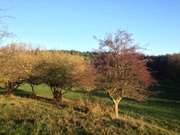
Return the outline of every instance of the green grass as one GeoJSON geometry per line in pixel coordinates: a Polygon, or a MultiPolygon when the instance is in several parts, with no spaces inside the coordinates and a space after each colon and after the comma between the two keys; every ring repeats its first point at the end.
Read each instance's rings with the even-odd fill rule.
{"type": "Polygon", "coordinates": [[[47,135],[59,135],[63,134],[67,135],[71,134],[76,135],[95,135],[93,134],[102,135],[116,134],[119,135],[174,135],[178,135],[178,132],[174,130],[168,130],[159,126],[147,122],[140,119],[136,119],[122,114],[123,118],[119,120],[113,119],[107,115],[101,116],[97,116],[96,114],[79,112],[80,111],[75,110],[70,105],[62,109],[59,109],[54,106],[47,103],[42,102],[30,99],[23,98],[19,97],[11,96],[10,97],[0,96],[0,134],[5,135],[47,135]]]}
{"type": "MultiPolygon", "coordinates": [[[[86,123],[87,125],[82,129],[76,125],[70,126],[68,121],[66,126],[61,129],[68,127],[68,133],[71,133],[71,129],[73,133],[81,134],[77,131],[82,130],[84,131],[82,132],[93,133],[106,134],[111,133],[111,129],[115,133],[138,135],[139,134],[150,134],[157,135],[161,134],[174,135],[178,135],[180,132],[180,103],[169,100],[166,100],[158,98],[151,98],[144,102],[137,102],[133,100],[127,99],[123,99],[120,105],[120,115],[128,119],[125,122],[112,120],[111,118],[106,116],[102,117],[84,114],[79,113],[74,111],[71,107],[61,110],[51,106],[51,105],[35,101],[30,101],[33,103],[29,103],[29,99],[27,100],[29,109],[33,108],[35,105],[40,104],[37,109],[34,109],[34,111],[46,119],[53,117],[51,121],[56,121],[60,119],[65,120],[64,115],[70,115],[71,119],[75,119],[83,125],[86,123]],[[94,120],[98,121],[100,125],[99,129],[95,130],[93,126],[96,125],[94,120]],[[54,111],[45,111],[43,115],[41,108],[49,108],[54,111]],[[85,117],[86,121],[82,121],[81,117],[85,117]],[[57,117],[53,116],[57,114],[57,117]],[[101,122],[103,121],[108,123],[101,122]],[[60,115],[61,113],[62,117],[60,115]],[[48,116],[48,118],[45,117],[48,116]],[[105,129],[105,131],[102,130],[105,129]]],[[[24,116],[23,121],[23,125],[20,121],[20,127],[18,127],[20,131],[15,132],[25,132],[26,130],[32,134],[36,133],[40,134],[40,131],[44,132],[47,127],[53,124],[47,125],[45,123],[45,129],[41,127],[42,125],[38,121],[34,128],[33,124],[28,125],[28,122],[24,124],[24,121],[30,117],[35,117],[32,112],[25,114],[22,112],[17,110],[13,110],[13,104],[17,104],[17,102],[21,102],[21,98],[17,98],[18,101],[14,101],[10,98],[1,97],[5,103],[1,102],[0,107],[2,108],[2,106],[6,106],[6,101],[9,106],[4,108],[0,110],[1,115],[3,109],[4,113],[1,118],[2,120],[4,116],[9,117],[10,114],[4,112],[17,112],[14,114],[24,116]],[[32,132],[25,128],[33,128],[32,132]],[[37,130],[39,127],[41,130],[37,130]]],[[[72,100],[76,100],[90,98],[90,100],[101,102],[105,103],[109,107],[113,105],[111,100],[102,92],[93,92],[89,98],[88,94],[84,91],[79,90],[75,90],[69,92],[64,95],[64,97],[72,100]]],[[[41,85],[36,87],[36,91],[37,95],[43,97],[52,98],[51,90],[45,85],[41,85]]],[[[18,95],[31,95],[31,89],[27,84],[20,87],[20,89],[15,93],[18,95]]],[[[11,128],[17,124],[13,117],[3,120],[7,126],[6,122],[10,124],[6,130],[8,129],[13,132],[11,128]],[[10,122],[12,118],[12,123],[10,122]]],[[[62,130],[55,126],[48,129],[52,131],[45,131],[47,133],[55,131],[57,133],[63,132],[62,130]]],[[[22,102],[27,102],[23,98],[22,102]]],[[[1,126],[4,123],[0,123],[1,126]]],[[[22,107],[24,107],[22,103],[22,107]]]]}
{"type": "MultiPolygon", "coordinates": [[[[47,86],[42,84],[42,85],[35,86],[35,91],[38,97],[39,96],[40,96],[48,98],[52,98],[52,94],[49,87],[47,87],[47,86]]],[[[18,95],[22,95],[23,93],[27,93],[25,94],[30,95],[32,91],[31,90],[31,89],[30,85],[26,84],[22,85],[21,85],[18,92],[19,93],[15,93],[18,95]]]]}

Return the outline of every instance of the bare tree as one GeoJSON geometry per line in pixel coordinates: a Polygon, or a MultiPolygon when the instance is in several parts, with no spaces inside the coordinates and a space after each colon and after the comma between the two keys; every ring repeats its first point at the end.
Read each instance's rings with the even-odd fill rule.
{"type": "MultiPolygon", "coordinates": [[[[4,23],[4,20],[8,18],[12,18],[12,17],[4,15],[2,15],[0,14],[0,42],[1,45],[2,40],[5,38],[13,36],[13,34],[9,32],[5,29],[6,25],[6,23],[4,23]]],[[[4,10],[0,8],[0,12],[1,13],[3,11],[4,10]]]]}
{"type": "Polygon", "coordinates": [[[98,78],[98,84],[97,82],[98,87],[105,89],[114,102],[115,108],[115,115],[117,119],[118,117],[118,106],[123,97],[127,97],[134,98],[138,100],[143,99],[147,96],[147,91],[146,93],[145,88],[149,86],[152,82],[152,79],[150,73],[147,68],[146,63],[147,62],[142,55],[137,52],[137,46],[132,39],[130,34],[125,31],[119,31],[113,35],[112,34],[107,37],[103,40],[99,40],[100,44],[100,47],[99,54],[95,57],[94,62],[95,66],[97,70],[100,75],[98,78]]]}

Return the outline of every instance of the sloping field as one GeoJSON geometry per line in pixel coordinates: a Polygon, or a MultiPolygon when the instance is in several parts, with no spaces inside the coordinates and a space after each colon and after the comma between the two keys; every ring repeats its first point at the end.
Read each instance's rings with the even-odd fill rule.
{"type": "MultiPolygon", "coordinates": [[[[180,122],[178,117],[174,116],[174,120],[173,117],[168,117],[173,114],[171,114],[170,110],[162,110],[162,108],[152,108],[152,112],[164,112],[164,115],[167,115],[167,119],[163,119],[159,118],[155,119],[156,117],[150,114],[145,114],[147,107],[142,105],[134,104],[134,102],[132,106],[131,102],[127,102],[122,105],[123,112],[121,112],[121,116],[119,120],[114,120],[108,115],[99,115],[95,113],[89,112],[83,112],[77,109],[72,105],[68,105],[60,109],[55,106],[51,104],[38,101],[30,99],[13,96],[8,97],[0,96],[0,135],[12,135],[16,134],[23,135],[45,135],[78,134],[97,134],[104,135],[102,134],[137,135],[141,134],[144,135],[177,135],[180,131],[180,122]],[[139,110],[144,109],[144,114],[141,118],[141,113],[135,113],[133,110],[133,105],[139,110]],[[127,108],[131,106],[132,111],[127,108]],[[167,125],[167,127],[164,126],[167,125]]],[[[161,106],[161,104],[158,105],[161,106]]]]}

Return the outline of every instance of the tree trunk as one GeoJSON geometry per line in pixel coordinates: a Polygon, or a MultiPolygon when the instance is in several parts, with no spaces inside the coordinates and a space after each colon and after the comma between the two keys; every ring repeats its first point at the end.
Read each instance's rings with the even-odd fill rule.
{"type": "Polygon", "coordinates": [[[14,91],[14,90],[18,89],[18,88],[20,85],[20,83],[16,82],[9,82],[5,83],[5,90],[6,90],[5,94],[8,95],[12,95],[14,91]]]}
{"type": "Polygon", "coordinates": [[[34,85],[32,84],[30,84],[32,92],[32,97],[35,98],[36,96],[36,94],[34,89],[34,85]]]}
{"type": "Polygon", "coordinates": [[[7,87],[5,94],[6,95],[8,96],[13,94],[13,90],[8,88],[7,87]]]}
{"type": "Polygon", "coordinates": [[[62,91],[63,90],[58,90],[57,88],[53,88],[53,97],[56,102],[61,103],[62,103],[63,96],[62,91]]]}
{"type": "Polygon", "coordinates": [[[119,103],[121,99],[120,97],[119,99],[115,99],[117,100],[113,99],[115,112],[115,118],[119,118],[119,103]]]}
{"type": "Polygon", "coordinates": [[[62,103],[63,95],[62,94],[62,90],[58,91],[58,96],[57,99],[58,97],[58,102],[62,103]]]}
{"type": "Polygon", "coordinates": [[[13,84],[11,82],[7,82],[5,85],[5,91],[6,89],[5,95],[12,95],[13,93],[14,87],[13,89],[13,84]]]}
{"type": "Polygon", "coordinates": [[[118,104],[120,103],[115,102],[115,117],[118,118],[119,117],[118,108],[118,104]]]}

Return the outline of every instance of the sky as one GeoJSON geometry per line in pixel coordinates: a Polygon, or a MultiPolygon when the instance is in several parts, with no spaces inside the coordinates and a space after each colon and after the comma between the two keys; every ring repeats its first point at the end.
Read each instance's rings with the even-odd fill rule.
{"type": "Polygon", "coordinates": [[[176,53],[180,52],[180,0],[0,0],[0,9],[4,9],[0,12],[0,16],[7,15],[11,17],[3,19],[9,32],[13,32],[14,36],[8,39],[6,42],[23,42],[30,43],[34,46],[50,49],[58,49],[88,51],[98,48],[98,42],[92,37],[104,38],[109,33],[113,33],[120,29],[121,30],[125,30],[133,34],[133,37],[138,44],[145,49],[141,50],[146,54],[150,54],[157,55],[171,53],[176,53]]]}

